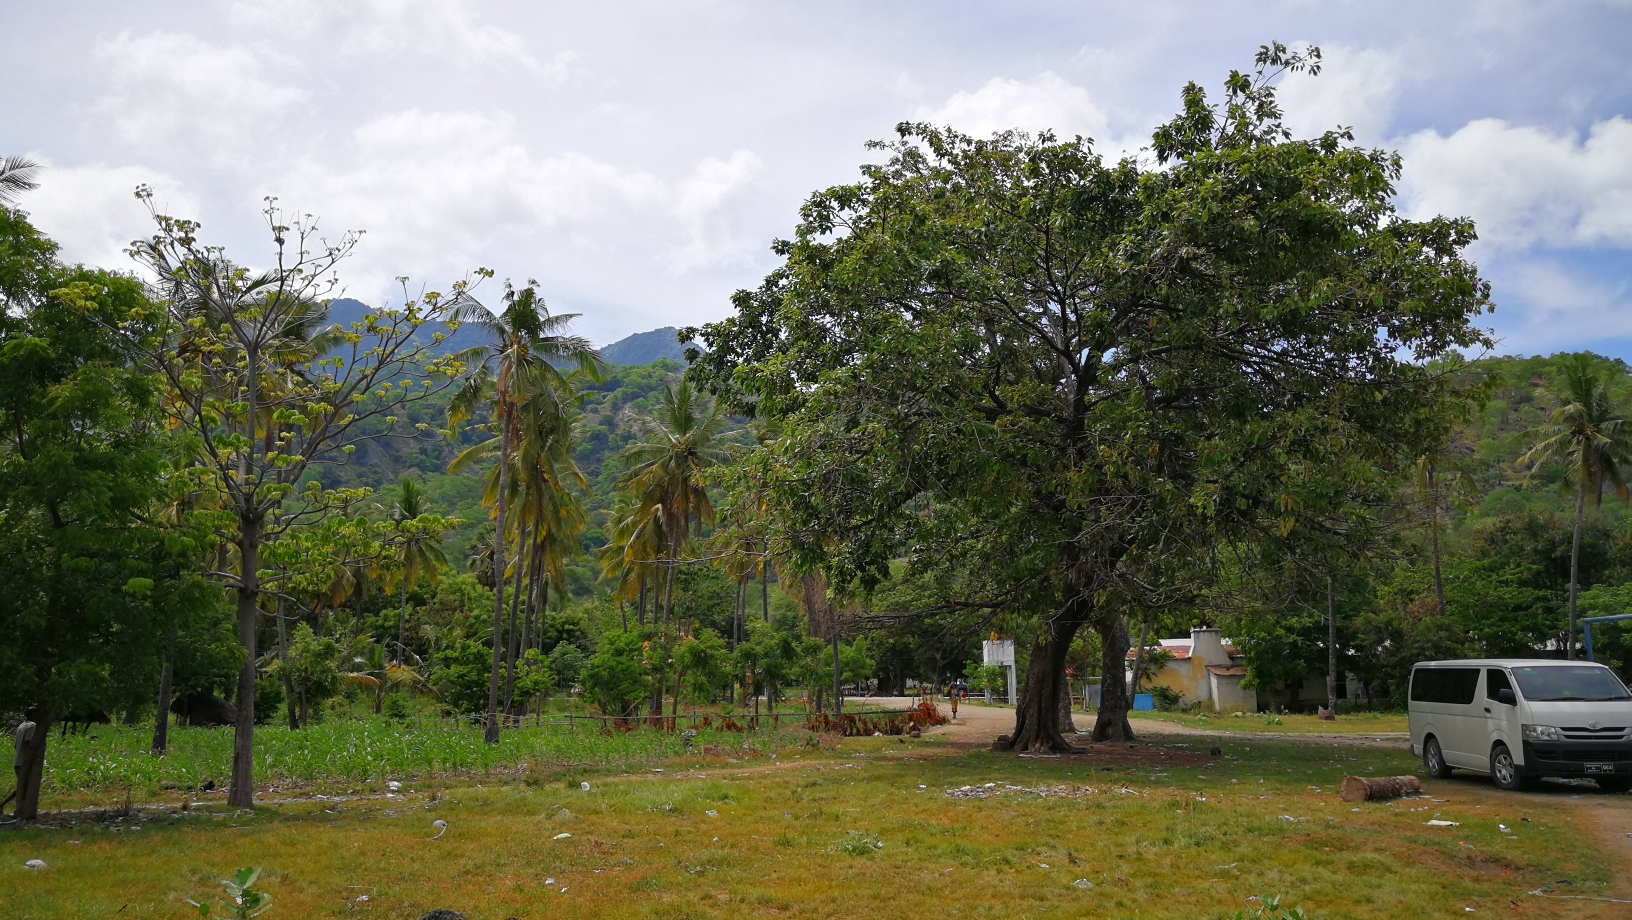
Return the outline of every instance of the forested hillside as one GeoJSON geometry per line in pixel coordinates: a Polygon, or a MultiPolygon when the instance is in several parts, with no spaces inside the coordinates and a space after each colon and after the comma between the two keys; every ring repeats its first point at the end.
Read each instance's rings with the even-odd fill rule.
{"type": "MultiPolygon", "coordinates": [[[[569,561],[566,585],[575,596],[586,597],[593,593],[595,577],[591,562],[594,551],[606,543],[603,524],[621,467],[617,460],[619,452],[635,439],[632,422],[643,413],[650,413],[665,384],[677,381],[684,369],[679,362],[664,359],[638,366],[608,365],[598,381],[585,381],[579,391],[578,432],[573,457],[591,485],[583,499],[590,514],[590,525],[581,538],[583,553],[569,561]]],[[[403,476],[413,477],[423,485],[429,509],[465,522],[447,535],[447,553],[456,570],[465,571],[470,547],[491,513],[480,504],[480,484],[475,473],[448,474],[448,465],[461,451],[483,439],[484,433],[467,426],[450,437],[428,443],[389,439],[364,443],[345,466],[322,467],[315,475],[326,487],[367,487],[382,495],[390,492],[403,476]]],[[[407,420],[439,427],[446,425],[448,394],[417,407],[407,420]]]]}

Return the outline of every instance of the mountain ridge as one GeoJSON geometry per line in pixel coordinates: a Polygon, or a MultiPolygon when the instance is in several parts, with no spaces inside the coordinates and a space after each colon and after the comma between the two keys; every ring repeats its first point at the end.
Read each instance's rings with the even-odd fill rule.
{"type": "MultiPolygon", "coordinates": [[[[690,343],[678,342],[678,327],[665,326],[643,332],[636,332],[596,350],[608,364],[624,366],[645,366],[665,359],[685,363],[684,350],[690,343]]],[[[474,326],[466,325],[451,331],[442,322],[423,326],[416,338],[428,339],[439,331],[447,337],[434,348],[439,353],[458,351],[486,343],[480,331],[474,326]]],[[[329,322],[348,327],[355,322],[360,322],[372,307],[354,298],[337,298],[329,303],[329,322]]]]}

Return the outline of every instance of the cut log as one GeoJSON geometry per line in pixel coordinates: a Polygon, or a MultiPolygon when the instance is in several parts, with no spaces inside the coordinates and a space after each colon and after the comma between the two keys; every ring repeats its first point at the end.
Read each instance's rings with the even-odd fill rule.
{"type": "Polygon", "coordinates": [[[1347,802],[1359,802],[1397,797],[1422,791],[1421,781],[1415,776],[1402,776],[1369,778],[1354,776],[1346,776],[1342,781],[1340,789],[1341,798],[1347,802]]]}

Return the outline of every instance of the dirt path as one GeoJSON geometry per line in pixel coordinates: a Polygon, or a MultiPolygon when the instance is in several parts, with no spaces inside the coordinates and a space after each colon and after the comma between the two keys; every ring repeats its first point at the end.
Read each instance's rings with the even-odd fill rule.
{"type": "MultiPolygon", "coordinates": [[[[1013,707],[960,704],[956,719],[950,724],[929,729],[924,734],[946,737],[951,740],[973,744],[988,744],[1000,734],[1013,732],[1015,717],[1013,707]]],[[[916,697],[875,697],[855,702],[890,709],[905,709],[919,702],[916,697]]],[[[951,714],[950,704],[944,700],[935,700],[942,711],[951,714]]],[[[1081,728],[1092,724],[1079,716],[1076,724],[1081,728]]]]}
{"type": "Polygon", "coordinates": [[[1130,723],[1136,734],[1143,736],[1164,736],[1181,735],[1201,737],[1278,741],[1319,744],[1340,744],[1373,747],[1403,747],[1409,745],[1409,732],[1337,733],[1263,732],[1197,729],[1157,719],[1130,718],[1130,723]]]}
{"type": "MultiPolygon", "coordinates": [[[[1405,746],[1410,742],[1406,732],[1320,733],[1261,732],[1195,729],[1162,720],[1133,717],[1130,723],[1136,734],[1142,738],[1180,736],[1292,742],[1318,744],[1341,744],[1374,747],[1405,746]]],[[[1013,707],[962,704],[953,723],[928,730],[925,734],[945,736],[953,740],[974,744],[988,743],[1000,734],[1011,732],[1014,726],[1013,707]]],[[[853,702],[864,706],[891,709],[904,709],[916,704],[917,697],[875,697],[853,702]]],[[[1075,713],[1074,721],[1080,732],[1092,729],[1093,716],[1087,713],[1075,713]]],[[[950,712],[950,705],[944,700],[936,700],[944,712],[950,712]]]]}

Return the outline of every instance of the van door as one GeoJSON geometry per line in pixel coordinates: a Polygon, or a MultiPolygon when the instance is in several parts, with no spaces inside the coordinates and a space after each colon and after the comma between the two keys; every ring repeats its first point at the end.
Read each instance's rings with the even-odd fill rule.
{"type": "Polygon", "coordinates": [[[1523,765],[1522,731],[1516,697],[1510,678],[1505,670],[1498,668],[1486,668],[1483,701],[1486,729],[1484,748],[1488,762],[1489,752],[1499,740],[1507,746],[1517,764],[1523,765]],[[1512,703],[1505,702],[1501,699],[1503,690],[1508,691],[1508,698],[1512,703]]]}
{"type": "Polygon", "coordinates": [[[1481,669],[1476,667],[1453,667],[1439,669],[1443,679],[1441,714],[1435,719],[1440,723],[1443,734],[1441,742],[1446,762],[1454,766],[1483,771],[1488,770],[1488,728],[1479,694],[1482,679],[1481,669]]]}

